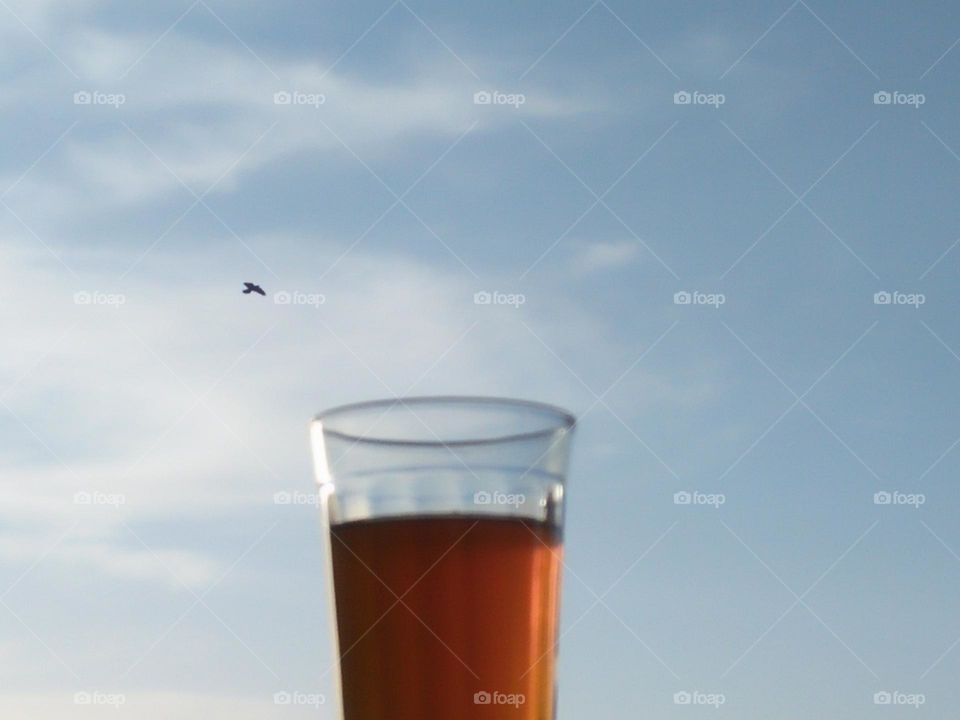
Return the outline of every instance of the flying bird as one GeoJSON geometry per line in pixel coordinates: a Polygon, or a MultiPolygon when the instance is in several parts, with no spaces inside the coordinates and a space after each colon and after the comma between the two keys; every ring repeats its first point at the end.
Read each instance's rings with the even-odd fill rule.
{"type": "Polygon", "coordinates": [[[256,293],[265,296],[266,294],[260,286],[250,282],[244,282],[245,288],[242,292],[245,294],[256,293]]]}

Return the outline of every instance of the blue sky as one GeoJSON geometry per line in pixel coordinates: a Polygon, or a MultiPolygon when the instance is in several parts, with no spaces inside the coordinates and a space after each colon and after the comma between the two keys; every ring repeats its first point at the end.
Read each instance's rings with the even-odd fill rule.
{"type": "Polygon", "coordinates": [[[581,416],[570,482],[560,670],[560,717],[606,716],[782,718],[917,713],[952,718],[958,697],[960,552],[955,481],[960,460],[960,332],[955,313],[960,255],[960,130],[957,125],[960,21],[947,3],[570,2],[457,6],[441,2],[303,3],[4,0],[0,5],[0,127],[0,315],[8,344],[0,359],[0,682],[5,713],[40,718],[103,716],[116,695],[127,718],[332,718],[331,707],[277,706],[274,692],[328,693],[331,659],[318,526],[312,506],[274,504],[275,492],[313,491],[305,421],[324,406],[397,394],[510,394],[564,405],[581,416]],[[677,705],[675,692],[722,694],[721,707],[677,705]],[[475,304],[478,291],[523,295],[523,304],[475,304]],[[676,492],[722,495],[724,504],[676,504],[676,492]],[[268,298],[239,295],[244,280],[261,282],[268,298]],[[75,705],[77,693],[101,693],[93,705],[75,705]],[[478,92],[498,93],[499,102],[476,104],[478,92]],[[900,707],[877,707],[878,691],[900,707]]]}

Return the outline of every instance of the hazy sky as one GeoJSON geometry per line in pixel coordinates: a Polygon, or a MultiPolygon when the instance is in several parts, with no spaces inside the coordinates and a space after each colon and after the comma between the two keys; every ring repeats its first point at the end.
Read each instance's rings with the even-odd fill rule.
{"type": "Polygon", "coordinates": [[[0,0],[0,313],[5,345],[0,360],[0,704],[4,718],[332,718],[331,708],[274,704],[275,692],[328,693],[332,658],[316,512],[309,504],[276,504],[275,492],[312,492],[306,419],[326,406],[382,396],[440,393],[513,395],[562,404],[581,416],[570,483],[560,671],[560,717],[657,718],[955,717],[960,697],[960,533],[956,479],[960,463],[959,202],[960,17],[949,3],[704,2],[392,3],[192,2],[0,0]],[[675,692],[721,694],[720,707],[678,705],[675,692]],[[247,280],[261,283],[268,297],[240,295],[247,280]]]}

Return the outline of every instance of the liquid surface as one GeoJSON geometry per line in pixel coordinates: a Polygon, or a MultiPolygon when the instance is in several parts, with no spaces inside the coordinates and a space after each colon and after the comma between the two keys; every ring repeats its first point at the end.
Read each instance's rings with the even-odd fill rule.
{"type": "Polygon", "coordinates": [[[554,526],[518,518],[454,516],[423,516],[356,521],[332,526],[331,541],[345,720],[551,720],[554,715],[554,670],[561,541],[554,526]]]}

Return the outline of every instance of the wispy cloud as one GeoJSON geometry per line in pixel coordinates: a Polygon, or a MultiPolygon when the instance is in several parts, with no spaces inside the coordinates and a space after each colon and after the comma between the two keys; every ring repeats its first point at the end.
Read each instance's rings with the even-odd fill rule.
{"type": "MultiPolygon", "coordinates": [[[[64,37],[58,47],[67,63],[78,71],[79,81],[64,72],[52,78],[45,66],[9,77],[1,87],[15,112],[4,123],[13,130],[39,102],[68,111],[81,121],[54,152],[22,179],[8,200],[28,217],[42,215],[41,209],[56,204],[59,217],[70,218],[99,210],[146,203],[187,187],[200,194],[218,180],[216,192],[228,191],[244,178],[277,159],[311,153],[344,152],[344,147],[362,147],[364,159],[393,154],[406,142],[419,137],[454,138],[476,123],[481,129],[514,122],[514,116],[560,117],[586,109],[577,101],[544,91],[531,93],[520,107],[491,107],[474,102],[474,92],[481,91],[448,70],[415,65],[406,79],[388,82],[327,70],[317,61],[270,57],[268,71],[260,60],[234,41],[213,43],[175,30],[151,50],[125,78],[121,76],[149,40],[147,36],[105,31],[91,27],[64,37]],[[74,93],[92,93],[91,105],[75,106],[74,93]],[[274,124],[277,130],[258,141],[274,124]]],[[[25,168],[12,161],[0,169],[0,185],[13,185],[25,168]]]]}
{"type": "Polygon", "coordinates": [[[588,273],[623,267],[627,266],[637,261],[642,254],[642,248],[634,241],[625,240],[623,241],[596,241],[582,244],[578,246],[571,262],[575,271],[588,273]]]}
{"type": "MultiPolygon", "coordinates": [[[[130,549],[122,524],[179,515],[217,514],[232,508],[269,506],[276,490],[309,486],[309,468],[297,438],[304,436],[306,418],[319,408],[361,398],[438,391],[547,396],[566,383],[566,369],[557,365],[532,379],[525,373],[539,355],[517,315],[537,326],[537,310],[475,305],[471,285],[430,263],[354,250],[341,261],[341,271],[319,284],[316,278],[338,255],[330,245],[304,258],[295,241],[273,238],[272,256],[282,280],[265,282],[268,298],[240,295],[244,251],[232,247],[230,260],[218,260],[229,279],[224,284],[194,275],[188,268],[224,257],[224,248],[160,254],[133,286],[118,285],[110,273],[86,272],[83,287],[73,286],[55,260],[33,264],[26,258],[42,256],[40,249],[5,249],[8,262],[0,264],[0,283],[14,302],[0,307],[3,325],[20,340],[21,354],[0,356],[0,376],[8,390],[0,424],[21,455],[8,455],[0,481],[6,499],[0,511],[12,528],[1,554],[29,558],[39,552],[51,528],[93,516],[102,532],[90,538],[68,538],[57,557],[99,572],[132,577],[155,576],[141,565],[141,548],[130,549]],[[78,492],[123,498],[117,507],[91,508],[77,504],[78,492]],[[296,298],[323,295],[322,304],[275,301],[277,291],[296,298]],[[41,535],[14,529],[26,519],[46,529],[41,535]]],[[[199,583],[212,571],[207,559],[159,547],[199,583]]],[[[597,336],[589,315],[572,309],[565,323],[598,347],[610,340],[597,336]]]]}

